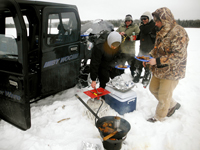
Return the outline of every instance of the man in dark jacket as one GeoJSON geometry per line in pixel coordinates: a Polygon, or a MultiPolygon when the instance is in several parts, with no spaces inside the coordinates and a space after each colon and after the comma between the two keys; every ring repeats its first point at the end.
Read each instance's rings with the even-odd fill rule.
{"type": "Polygon", "coordinates": [[[118,64],[114,63],[117,61],[117,56],[119,56],[120,52],[120,46],[122,38],[120,34],[117,32],[114,31],[110,33],[105,33],[100,36],[95,43],[92,53],[91,61],[90,66],[90,76],[92,81],[91,86],[94,88],[96,88],[96,79],[98,78],[100,82],[100,87],[105,88],[107,82],[109,82],[109,79],[121,74],[120,73],[119,70],[114,67],[118,64]]]}
{"type": "MultiPolygon", "coordinates": [[[[139,55],[149,55],[149,52],[153,49],[155,41],[156,35],[155,24],[152,18],[152,17],[151,13],[147,11],[148,12],[143,13],[143,14],[140,19],[141,19],[140,32],[137,38],[138,39],[140,40],[140,48],[138,56],[139,55]]],[[[133,80],[133,82],[138,83],[142,72],[143,66],[141,61],[136,61],[135,67],[137,68],[134,75],[133,80]]],[[[142,82],[142,83],[146,88],[146,86],[149,82],[150,78],[150,72],[148,67],[145,67],[145,71],[144,76],[142,82]]]]}

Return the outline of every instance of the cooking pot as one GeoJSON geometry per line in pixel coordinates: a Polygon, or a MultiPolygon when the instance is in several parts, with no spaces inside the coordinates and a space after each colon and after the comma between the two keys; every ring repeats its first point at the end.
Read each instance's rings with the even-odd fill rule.
{"type": "MultiPolygon", "coordinates": [[[[113,121],[114,123],[115,119],[116,116],[106,116],[101,118],[100,119],[97,115],[80,97],[76,94],[75,95],[85,106],[95,117],[95,124],[99,131],[102,137],[104,137],[110,134],[110,133],[103,132],[100,130],[100,126],[101,128],[103,124],[105,122],[111,122],[113,121]]],[[[116,133],[112,138],[114,138],[118,140],[123,139],[123,137],[125,137],[131,128],[130,124],[129,123],[129,122],[122,118],[120,118],[120,123],[118,128],[119,130],[120,131],[116,133]]],[[[103,99],[102,102],[103,104],[103,99]]],[[[98,111],[97,112],[98,114],[98,111]]]]}

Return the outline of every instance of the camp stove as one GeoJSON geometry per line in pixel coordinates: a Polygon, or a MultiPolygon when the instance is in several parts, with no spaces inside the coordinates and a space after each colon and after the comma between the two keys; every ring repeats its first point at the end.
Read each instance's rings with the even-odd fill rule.
{"type": "MultiPolygon", "coordinates": [[[[110,93],[110,92],[102,88],[97,88],[99,89],[94,88],[96,89],[85,91],[84,93],[90,97],[90,98],[87,102],[87,104],[94,112],[99,114],[100,117],[104,116],[109,109],[111,107],[108,104],[103,101],[101,101],[102,97],[105,95],[110,93]]],[[[89,119],[94,120],[95,118],[87,108],[85,111],[85,113],[89,119]]]]}
{"type": "MultiPolygon", "coordinates": [[[[105,116],[101,118],[96,114],[99,112],[95,113],[77,94],[75,95],[95,117],[95,124],[100,133],[101,136],[103,140],[103,145],[106,150],[120,150],[122,146],[122,142],[126,139],[127,134],[129,131],[131,127],[129,123],[129,122],[122,118],[115,116],[105,116]]],[[[89,91],[86,91],[85,94],[89,95],[94,98],[100,97],[100,94],[99,96],[94,94],[89,91]]],[[[104,89],[99,89],[97,90],[103,92],[102,95],[105,95],[109,93],[110,92],[104,89]]],[[[103,100],[101,99],[99,100],[103,102],[103,100]]]]}

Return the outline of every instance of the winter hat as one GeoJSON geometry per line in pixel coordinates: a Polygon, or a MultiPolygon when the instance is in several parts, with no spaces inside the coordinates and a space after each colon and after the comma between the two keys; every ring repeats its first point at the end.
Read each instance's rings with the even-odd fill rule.
{"type": "Polygon", "coordinates": [[[129,13],[127,16],[126,14],[125,21],[131,20],[132,21],[133,21],[132,17],[129,13]]]}
{"type": "Polygon", "coordinates": [[[142,19],[144,17],[148,17],[149,21],[149,23],[152,19],[153,18],[150,12],[149,11],[145,11],[147,12],[144,12],[140,19],[142,19]]]}
{"type": "Polygon", "coordinates": [[[120,34],[118,32],[114,31],[110,33],[107,38],[107,42],[110,48],[112,44],[116,42],[120,44],[122,40],[122,38],[120,34]]]}

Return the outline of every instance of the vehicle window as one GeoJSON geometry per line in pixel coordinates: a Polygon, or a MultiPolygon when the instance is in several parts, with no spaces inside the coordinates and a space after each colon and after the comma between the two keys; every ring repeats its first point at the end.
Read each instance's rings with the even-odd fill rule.
{"type": "Polygon", "coordinates": [[[47,44],[50,45],[59,44],[63,44],[71,42],[74,42],[78,40],[78,37],[77,22],[75,14],[72,12],[66,12],[62,13],[54,14],[49,14],[48,21],[48,33],[47,44]]]}
{"type": "Polygon", "coordinates": [[[16,38],[17,36],[16,28],[15,25],[14,21],[12,17],[6,17],[5,20],[6,21],[5,24],[6,24],[5,29],[5,35],[9,35],[16,38]]]}
{"type": "Polygon", "coordinates": [[[5,34],[0,34],[0,58],[8,58],[17,59],[18,57],[18,51],[17,44],[15,38],[16,40],[17,34],[16,29],[14,21],[12,17],[6,17],[5,20],[5,34]]]}
{"type": "MultiPolygon", "coordinates": [[[[23,58],[22,57],[23,53],[22,50],[23,46],[22,39],[21,35],[25,33],[21,29],[19,17],[21,16],[16,15],[16,13],[12,7],[10,8],[8,8],[0,10],[0,23],[1,21],[0,28],[0,58],[3,59],[14,59],[18,60],[18,62],[22,63],[23,58]]],[[[33,30],[34,25],[35,25],[33,20],[34,18],[32,20],[30,13],[26,10],[24,9],[22,10],[23,18],[26,27],[26,31],[27,37],[24,37],[24,39],[27,39],[28,45],[27,43],[29,50],[35,49],[34,48],[37,46],[36,39],[33,33],[34,31],[36,32],[37,30],[33,30]],[[29,23],[30,19],[32,22],[32,24],[29,23]]]]}
{"type": "Polygon", "coordinates": [[[4,35],[0,34],[0,58],[18,58],[18,52],[17,45],[15,39],[12,35],[4,35]]]}
{"type": "Polygon", "coordinates": [[[48,24],[48,34],[50,35],[57,34],[59,30],[58,31],[58,27],[57,29],[59,23],[60,23],[58,14],[51,14],[49,15],[48,24]]]}

